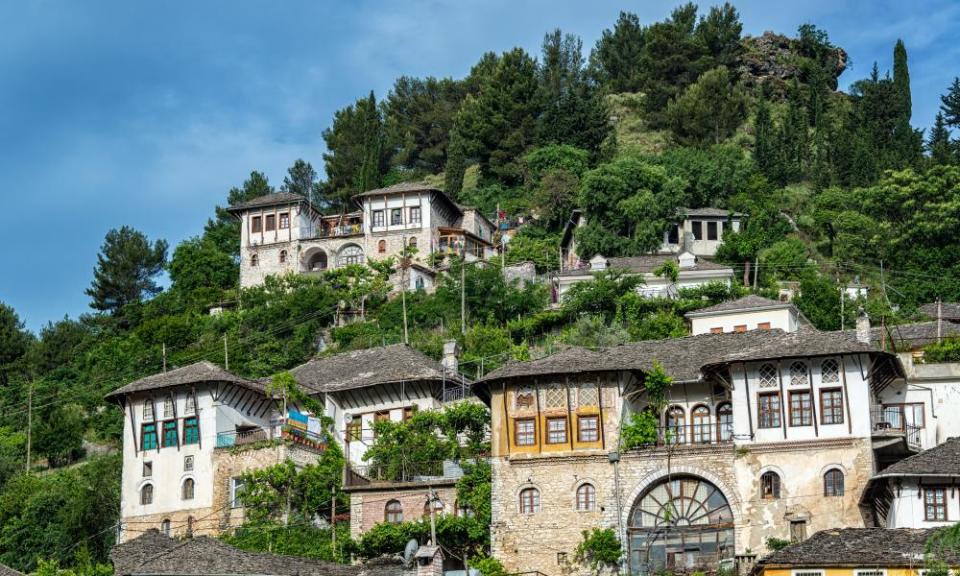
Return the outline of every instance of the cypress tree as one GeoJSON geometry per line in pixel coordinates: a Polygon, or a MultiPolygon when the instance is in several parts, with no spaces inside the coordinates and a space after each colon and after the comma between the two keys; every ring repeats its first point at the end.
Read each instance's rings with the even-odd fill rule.
{"type": "Polygon", "coordinates": [[[901,119],[909,123],[912,115],[912,104],[909,73],[907,59],[907,53],[903,41],[898,39],[894,51],[894,56],[893,79],[899,102],[901,119]]]}
{"type": "Polygon", "coordinates": [[[447,161],[445,169],[445,193],[454,199],[458,198],[462,190],[463,182],[466,166],[466,156],[465,143],[457,128],[451,131],[447,154],[447,161]]]}
{"type": "Polygon", "coordinates": [[[754,157],[757,165],[761,172],[765,174],[768,178],[773,178],[771,171],[774,160],[774,128],[768,103],[761,95],[758,104],[755,120],[755,134],[754,157]]]}

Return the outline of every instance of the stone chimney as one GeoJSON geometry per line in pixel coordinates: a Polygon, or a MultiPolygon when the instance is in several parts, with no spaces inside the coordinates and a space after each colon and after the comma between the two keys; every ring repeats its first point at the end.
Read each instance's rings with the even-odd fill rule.
{"type": "Polygon", "coordinates": [[[866,344],[871,344],[871,325],[869,316],[861,306],[856,322],[856,337],[859,342],[866,344]]]}
{"type": "Polygon", "coordinates": [[[446,340],[443,345],[443,354],[441,364],[448,370],[454,373],[458,372],[458,360],[459,352],[458,345],[456,340],[446,340]]]}

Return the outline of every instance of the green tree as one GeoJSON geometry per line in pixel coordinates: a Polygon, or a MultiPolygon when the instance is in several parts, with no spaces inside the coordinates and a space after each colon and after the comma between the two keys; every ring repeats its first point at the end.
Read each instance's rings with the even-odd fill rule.
{"type": "Polygon", "coordinates": [[[228,191],[227,200],[227,206],[215,206],[215,219],[208,219],[204,229],[204,238],[209,239],[223,252],[232,256],[235,260],[239,258],[241,233],[241,224],[234,214],[230,212],[229,208],[274,192],[268,181],[267,177],[261,172],[253,171],[240,187],[233,187],[228,191]]]}
{"type": "Polygon", "coordinates": [[[629,274],[624,271],[612,269],[596,273],[591,281],[575,283],[564,295],[563,305],[572,315],[586,314],[599,315],[608,320],[613,318],[617,311],[618,303],[623,296],[633,292],[644,283],[641,275],[629,274]]]}
{"type": "Polygon", "coordinates": [[[746,117],[747,98],[742,89],[732,83],[727,67],[722,66],[705,73],[678,98],[669,103],[667,110],[670,126],[676,137],[683,142],[699,145],[717,144],[731,135],[746,117]]]}
{"type": "Polygon", "coordinates": [[[942,112],[938,112],[928,140],[926,145],[932,164],[951,164],[956,162],[955,146],[950,137],[950,132],[947,126],[942,112]]]}
{"type": "Polygon", "coordinates": [[[621,11],[612,31],[605,29],[590,55],[589,70],[591,78],[608,92],[615,93],[641,91],[641,59],[645,44],[645,31],[636,14],[621,11]]]}
{"type": "Polygon", "coordinates": [[[350,206],[351,196],[380,186],[388,165],[389,155],[382,112],[372,91],[367,97],[360,99],[335,113],[332,125],[322,133],[327,149],[323,156],[328,181],[324,189],[324,203],[336,210],[345,211],[350,206]]]}
{"type": "Polygon", "coordinates": [[[560,29],[546,33],[542,45],[542,61],[538,74],[544,95],[548,102],[557,102],[565,95],[578,92],[584,90],[584,64],[582,52],[582,41],[575,35],[562,33],[560,29]]]}
{"type": "Polygon", "coordinates": [[[448,161],[448,137],[452,138],[452,131],[460,105],[466,94],[465,84],[448,78],[442,79],[431,77],[424,79],[402,76],[395,81],[393,88],[387,97],[384,108],[384,117],[387,136],[395,152],[391,161],[393,165],[420,173],[437,173],[443,170],[448,161]]]}
{"type": "Polygon", "coordinates": [[[94,270],[94,280],[85,293],[92,298],[91,308],[117,315],[129,304],[139,302],[160,292],[161,288],[156,282],[155,278],[163,269],[166,262],[167,244],[164,240],[149,241],[145,235],[125,225],[118,230],[114,229],[107,233],[104,243],[98,256],[98,263],[94,270]]]}
{"type": "Polygon", "coordinates": [[[0,387],[5,387],[8,382],[8,371],[11,364],[25,355],[32,341],[31,335],[25,328],[17,313],[12,307],[0,302],[0,387]]]}
{"type": "Polygon", "coordinates": [[[228,289],[236,286],[239,276],[239,268],[230,254],[224,252],[212,241],[204,238],[194,237],[180,243],[175,249],[167,268],[174,288],[186,291],[205,289],[228,289]]]}
{"type": "Polygon", "coordinates": [[[912,114],[912,103],[910,81],[906,49],[902,39],[898,39],[894,49],[893,81],[899,102],[899,114],[902,121],[909,124],[912,114]]]}
{"type": "Polygon", "coordinates": [[[281,191],[295,194],[302,196],[315,206],[322,207],[321,189],[317,173],[311,164],[301,159],[297,159],[292,166],[288,168],[287,173],[281,187],[281,191]]]}
{"type": "Polygon", "coordinates": [[[79,405],[58,405],[49,407],[39,414],[33,440],[36,455],[45,456],[52,467],[61,466],[72,462],[83,456],[84,452],[82,446],[83,432],[85,428],[83,410],[79,405]]]}
{"type": "Polygon", "coordinates": [[[771,117],[769,103],[761,96],[758,101],[754,125],[754,143],[753,156],[759,170],[769,177],[775,173],[775,167],[776,155],[774,137],[774,125],[771,117]]]}
{"type": "Polygon", "coordinates": [[[462,192],[464,177],[466,170],[466,145],[458,129],[454,128],[450,135],[449,140],[447,160],[444,177],[445,178],[444,191],[450,196],[455,199],[459,198],[462,192]]]}
{"type": "Polygon", "coordinates": [[[951,85],[946,94],[941,95],[941,112],[943,113],[946,124],[951,127],[956,127],[960,126],[960,77],[955,77],[951,85]]]}
{"type": "Polygon", "coordinates": [[[312,521],[316,516],[330,520],[331,500],[341,487],[344,458],[337,444],[331,442],[316,463],[298,467],[290,460],[265,468],[243,473],[244,489],[240,498],[247,510],[247,521],[256,524],[279,522],[286,524],[301,524],[312,521]]]}

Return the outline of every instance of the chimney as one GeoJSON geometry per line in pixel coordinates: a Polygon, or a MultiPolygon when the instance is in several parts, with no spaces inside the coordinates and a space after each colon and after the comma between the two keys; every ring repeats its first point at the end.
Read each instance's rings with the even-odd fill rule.
{"type": "Polygon", "coordinates": [[[443,354],[441,364],[448,370],[454,373],[458,372],[458,358],[459,352],[458,345],[456,340],[446,340],[443,345],[443,354]]]}
{"type": "Polygon", "coordinates": [[[866,344],[871,344],[871,326],[869,317],[863,308],[861,306],[856,322],[856,337],[859,342],[866,344]]]}

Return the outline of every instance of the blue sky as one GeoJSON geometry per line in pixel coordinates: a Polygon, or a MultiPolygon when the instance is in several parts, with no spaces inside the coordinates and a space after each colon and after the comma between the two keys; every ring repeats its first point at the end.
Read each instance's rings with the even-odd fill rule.
{"type": "MultiPolygon", "coordinates": [[[[253,169],[265,171],[274,184],[280,183],[287,167],[299,156],[321,168],[322,133],[336,110],[371,90],[383,97],[398,75],[462,77],[483,52],[520,46],[537,54],[544,33],[556,27],[581,36],[588,49],[623,9],[636,12],[645,23],[664,18],[676,3],[657,1],[488,1],[357,2],[216,0],[197,2],[4,0],[0,2],[0,172],[6,234],[0,246],[0,301],[13,306],[31,329],[37,330],[49,321],[89,311],[86,289],[103,236],[109,229],[129,224],[172,245],[199,232],[214,206],[253,169]]],[[[892,47],[898,37],[905,39],[910,60],[915,126],[928,127],[936,113],[939,95],[960,71],[960,3],[943,0],[912,2],[810,0],[803,2],[738,1],[746,33],[757,34],[769,29],[792,34],[801,23],[811,22],[828,31],[833,41],[847,50],[854,65],[840,78],[843,86],[866,75],[875,59],[883,71],[891,67],[892,47]]]]}

